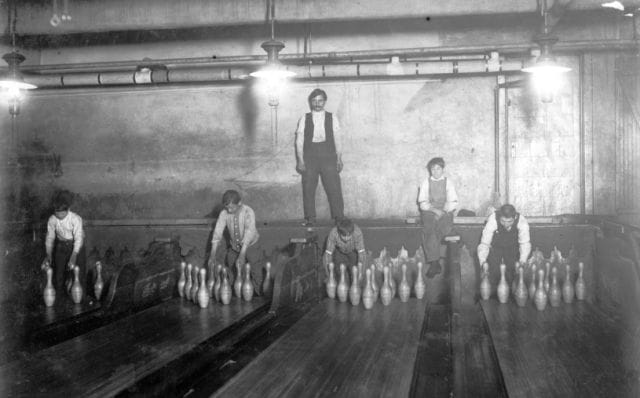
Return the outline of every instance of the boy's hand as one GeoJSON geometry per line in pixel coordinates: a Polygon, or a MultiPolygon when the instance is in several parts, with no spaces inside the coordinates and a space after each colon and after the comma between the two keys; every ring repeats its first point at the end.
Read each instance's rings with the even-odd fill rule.
{"type": "Polygon", "coordinates": [[[41,268],[42,270],[46,270],[47,267],[50,267],[51,262],[49,258],[45,258],[42,263],[41,268]]]}
{"type": "Polygon", "coordinates": [[[245,256],[241,254],[236,261],[236,264],[241,268],[243,268],[245,265],[246,261],[245,256]]]}

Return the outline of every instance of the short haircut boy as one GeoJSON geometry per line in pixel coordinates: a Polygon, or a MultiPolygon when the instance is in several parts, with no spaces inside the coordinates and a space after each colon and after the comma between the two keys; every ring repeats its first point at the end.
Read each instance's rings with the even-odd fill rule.
{"type": "Polygon", "coordinates": [[[240,194],[235,190],[228,190],[223,194],[222,203],[225,206],[231,203],[236,204],[238,204],[241,200],[240,194]]]}

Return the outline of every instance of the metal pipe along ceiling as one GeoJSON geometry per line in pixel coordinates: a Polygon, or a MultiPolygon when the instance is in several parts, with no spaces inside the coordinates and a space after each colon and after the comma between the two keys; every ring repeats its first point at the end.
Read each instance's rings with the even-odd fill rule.
{"type": "MultiPolygon", "coordinates": [[[[239,66],[237,67],[208,67],[165,69],[142,69],[138,71],[82,72],[59,73],[25,76],[25,80],[42,88],[55,88],[97,86],[136,85],[176,83],[198,83],[240,81],[248,78],[249,74],[254,68],[239,66]]],[[[432,62],[355,63],[343,64],[296,66],[287,66],[287,69],[296,73],[297,78],[303,79],[378,77],[405,76],[423,77],[443,75],[455,75],[516,72],[522,69],[524,63],[519,60],[472,60],[455,60],[432,62]]]]}

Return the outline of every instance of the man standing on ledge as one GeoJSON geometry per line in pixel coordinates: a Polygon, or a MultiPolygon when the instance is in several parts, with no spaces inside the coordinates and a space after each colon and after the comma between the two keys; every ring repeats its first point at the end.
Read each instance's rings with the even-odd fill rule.
{"type": "Polygon", "coordinates": [[[302,174],[303,204],[305,221],[302,225],[311,226],[316,222],[315,195],[319,177],[321,177],[323,186],[328,199],[332,219],[339,220],[343,218],[344,207],[339,174],[343,167],[341,156],[342,152],[342,140],[340,124],[336,116],[324,110],[327,96],[324,90],[314,89],[308,97],[309,104],[311,111],[300,118],[296,130],[296,156],[297,164],[296,169],[302,174]]]}
{"type": "Polygon", "coordinates": [[[515,262],[525,263],[531,251],[529,225],[525,217],[516,212],[515,206],[506,203],[497,211],[489,216],[482,232],[481,241],[477,249],[478,258],[482,268],[487,262],[491,285],[496,287],[500,277],[499,265],[502,261],[506,266],[507,282],[512,281],[514,277],[514,268],[515,262]]]}

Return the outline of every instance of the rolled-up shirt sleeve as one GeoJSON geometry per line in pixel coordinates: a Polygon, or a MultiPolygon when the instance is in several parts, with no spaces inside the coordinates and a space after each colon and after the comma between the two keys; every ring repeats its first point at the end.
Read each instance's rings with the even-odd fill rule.
{"type": "Polygon", "coordinates": [[[51,254],[52,252],[55,239],[55,220],[54,216],[52,216],[48,219],[47,226],[47,231],[45,241],[45,246],[47,254],[51,254]]]}
{"type": "Polygon", "coordinates": [[[494,233],[497,229],[497,223],[495,213],[490,215],[484,228],[483,229],[480,244],[478,245],[477,252],[478,258],[481,265],[485,263],[487,259],[489,254],[494,233]]]}
{"type": "Polygon", "coordinates": [[[330,232],[327,239],[326,252],[332,255],[334,251],[336,246],[337,240],[337,229],[335,226],[330,232]]]}
{"type": "Polygon", "coordinates": [[[360,253],[365,252],[365,248],[363,235],[362,231],[358,228],[354,233],[355,243],[355,247],[356,251],[360,253]]]}
{"type": "Polygon", "coordinates": [[[296,130],[295,144],[296,150],[296,155],[299,161],[303,160],[303,152],[304,138],[305,116],[304,116],[299,119],[296,130]]]}
{"type": "Polygon", "coordinates": [[[227,212],[226,210],[222,210],[218,217],[214,231],[212,239],[212,248],[216,249],[218,244],[223,238],[223,233],[226,226],[227,212]]]}
{"type": "Polygon", "coordinates": [[[429,192],[429,176],[422,181],[419,187],[418,202],[420,210],[426,211],[430,208],[429,197],[428,198],[429,192]]]}
{"type": "Polygon", "coordinates": [[[74,219],[72,227],[73,241],[74,239],[73,252],[78,254],[83,245],[84,241],[84,237],[83,222],[82,218],[78,216],[74,219]]]}
{"type": "Polygon", "coordinates": [[[342,153],[343,143],[343,133],[340,122],[335,114],[331,114],[333,119],[332,123],[334,138],[334,142],[337,156],[340,158],[342,153]]]}
{"type": "Polygon", "coordinates": [[[255,215],[254,211],[250,208],[246,208],[246,211],[244,219],[244,235],[242,241],[243,246],[249,246],[255,243],[258,239],[259,235],[256,228],[255,215]]]}
{"type": "Polygon", "coordinates": [[[523,263],[527,260],[531,251],[530,233],[528,221],[523,217],[525,216],[520,215],[518,225],[518,237],[520,257],[520,262],[523,263]]]}

